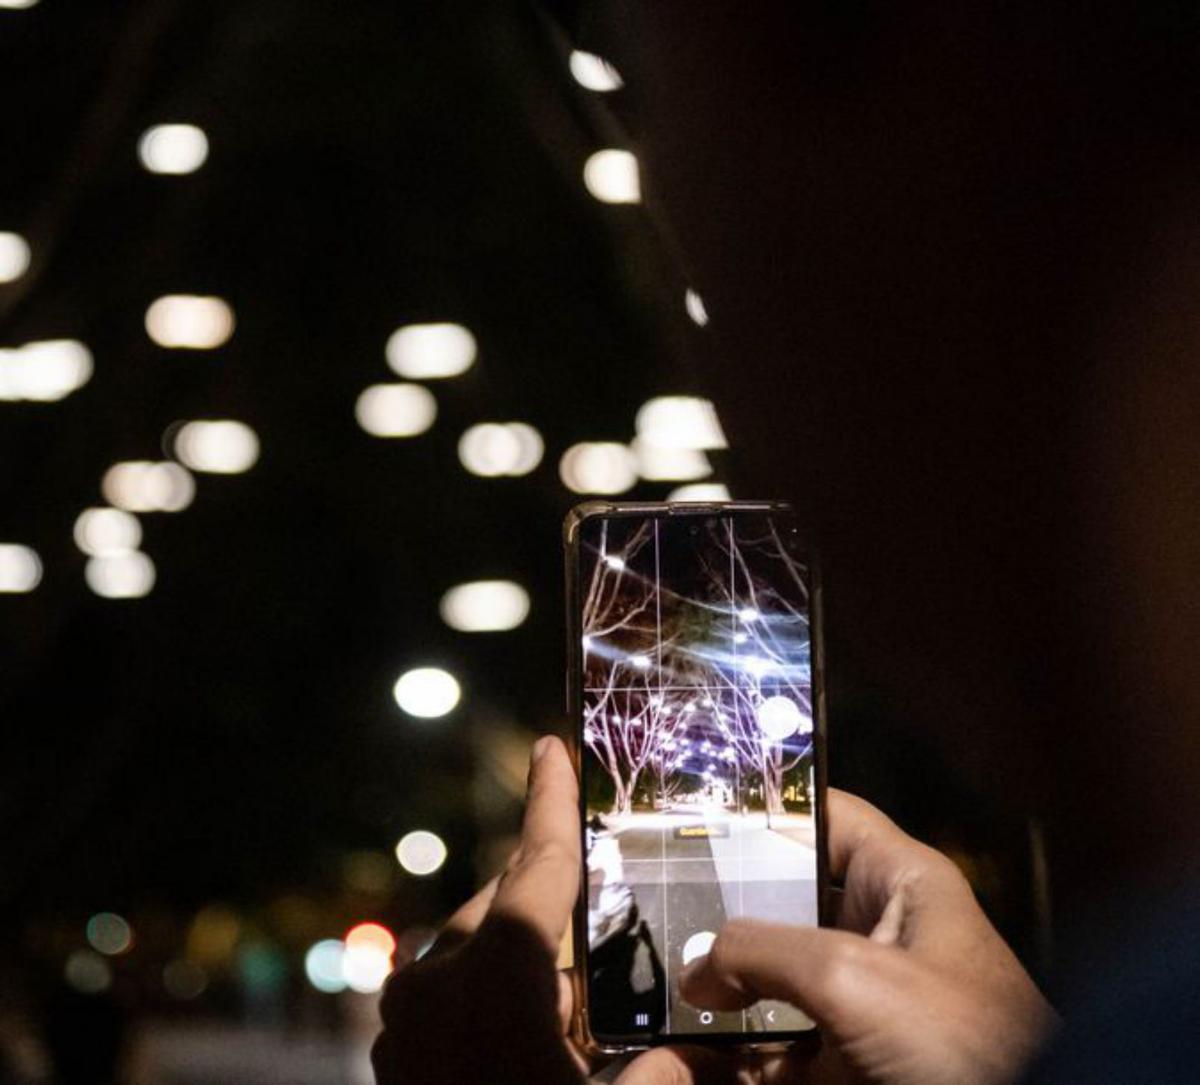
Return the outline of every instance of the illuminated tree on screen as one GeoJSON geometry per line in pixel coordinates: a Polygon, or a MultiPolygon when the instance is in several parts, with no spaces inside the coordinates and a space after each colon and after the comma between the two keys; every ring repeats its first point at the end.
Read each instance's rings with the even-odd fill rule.
{"type": "Polygon", "coordinates": [[[645,520],[619,550],[609,548],[608,523],[602,525],[596,560],[583,599],[584,670],[589,679],[597,673],[593,658],[603,663],[601,684],[589,684],[584,695],[584,741],[611,779],[614,791],[612,812],[617,815],[630,814],[638,785],[647,769],[657,777],[660,792],[664,791],[662,749],[676,729],[676,721],[654,686],[659,651],[655,578],[634,572],[639,556],[653,540],[654,522],[645,520]]]}
{"type": "Polygon", "coordinates": [[[784,812],[784,779],[811,751],[812,714],[809,625],[806,610],[791,601],[797,597],[807,601],[808,591],[800,568],[789,553],[772,524],[761,539],[737,540],[729,519],[711,525],[709,557],[705,558],[709,605],[718,605],[726,617],[717,636],[676,653],[681,662],[681,677],[703,689],[705,703],[712,705],[711,720],[730,754],[723,759],[734,764],[739,777],[760,780],[767,817],[784,812]],[[746,553],[765,568],[774,565],[790,590],[784,594],[752,569],[746,553]]]}
{"type": "Polygon", "coordinates": [[[767,818],[784,812],[785,779],[811,751],[812,718],[808,620],[806,611],[807,589],[801,570],[770,524],[761,538],[737,540],[730,519],[714,520],[696,553],[703,573],[695,582],[699,598],[685,598],[656,582],[656,576],[636,572],[638,555],[654,540],[654,521],[643,521],[620,549],[610,552],[607,525],[603,526],[584,600],[585,742],[612,781],[614,814],[630,814],[638,787],[650,782],[660,807],[701,787],[744,796],[747,787],[760,782],[767,818]]]}

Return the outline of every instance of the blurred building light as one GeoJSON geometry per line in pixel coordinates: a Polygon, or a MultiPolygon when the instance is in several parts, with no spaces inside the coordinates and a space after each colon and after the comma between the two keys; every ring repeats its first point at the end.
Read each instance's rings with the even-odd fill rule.
{"type": "Polygon", "coordinates": [[[541,461],[544,451],[544,443],[537,429],[525,423],[510,422],[506,423],[478,423],[465,431],[458,444],[458,453],[461,464],[471,473],[485,477],[525,475],[535,469],[541,461]]]}
{"type": "Polygon", "coordinates": [[[112,971],[108,962],[100,955],[87,949],[74,951],[67,959],[64,969],[64,978],[69,986],[76,991],[83,994],[94,995],[102,993],[110,987],[112,982],[112,971]]]}
{"type": "Polygon", "coordinates": [[[392,962],[391,957],[374,944],[347,945],[344,951],[342,962],[342,972],[345,983],[352,990],[359,993],[370,994],[380,991],[392,970],[392,962]]]}
{"type": "Polygon", "coordinates": [[[637,462],[638,473],[646,480],[671,480],[686,481],[704,478],[712,474],[712,468],[704,452],[698,449],[668,447],[650,443],[641,438],[636,438],[631,446],[637,462]]]}
{"type": "Polygon", "coordinates": [[[623,444],[612,442],[585,442],[573,446],[565,452],[560,462],[560,476],[565,485],[574,492],[611,494],[627,491],[635,485],[638,476],[636,460],[631,450],[623,444]]]}
{"type": "Polygon", "coordinates": [[[366,922],[355,925],[345,936],[343,942],[347,950],[363,946],[371,946],[377,948],[389,958],[394,954],[396,947],[396,939],[390,930],[382,925],[374,922],[366,922]]]}
{"type": "Polygon", "coordinates": [[[346,982],[343,972],[345,948],[342,942],[336,939],[326,939],[313,944],[308,950],[305,957],[305,973],[310,983],[315,989],[324,993],[338,993],[345,990],[346,982]]]}
{"type": "Polygon", "coordinates": [[[109,912],[103,912],[93,915],[88,921],[86,927],[86,936],[89,943],[96,951],[108,956],[119,955],[127,951],[133,944],[133,932],[129,923],[120,915],[109,912]]]}
{"type": "Polygon", "coordinates": [[[38,554],[32,548],[20,544],[9,543],[0,545],[0,593],[25,593],[33,591],[42,580],[42,565],[38,554]]]}
{"type": "Polygon", "coordinates": [[[28,268],[31,261],[31,251],[28,243],[23,236],[14,232],[0,231],[0,284],[14,281],[22,276],[28,268]]]}
{"type": "Polygon", "coordinates": [[[184,959],[174,959],[163,967],[162,978],[164,988],[169,995],[177,1000],[186,1001],[199,997],[208,988],[208,974],[197,965],[184,959]]]}
{"type": "Polygon", "coordinates": [[[229,420],[190,421],[179,427],[172,442],[175,454],[183,464],[195,471],[220,474],[235,474],[247,471],[258,461],[260,450],[259,438],[251,427],[239,421],[229,420]]]}
{"type": "Polygon", "coordinates": [[[127,599],[144,597],[152,590],[156,577],[156,571],[152,561],[146,554],[136,551],[106,554],[90,558],[85,568],[85,578],[89,586],[96,594],[106,598],[127,599]]]}
{"type": "Polygon", "coordinates": [[[0,400],[18,401],[23,400],[45,402],[58,401],[88,382],[94,370],[92,354],[84,344],[75,340],[64,339],[31,342],[15,349],[0,349],[0,400]]]}
{"type": "Polygon", "coordinates": [[[136,517],[123,510],[111,508],[87,508],[77,517],[74,527],[74,539],[80,551],[93,556],[103,556],[126,553],[137,550],[142,540],[142,528],[136,517]]]}
{"type": "Polygon", "coordinates": [[[186,950],[188,958],[202,965],[217,969],[225,968],[231,959],[242,935],[242,925],[237,915],[228,908],[220,905],[211,905],[202,909],[195,917],[191,924],[187,935],[186,950]]]}
{"type": "Polygon", "coordinates": [[[583,173],[585,184],[591,195],[602,202],[614,204],[637,204],[641,199],[638,163],[635,155],[628,151],[617,149],[605,149],[593,153],[586,161],[583,173]]]}
{"type": "Polygon", "coordinates": [[[445,844],[437,834],[426,830],[415,830],[408,833],[397,843],[395,851],[398,862],[406,872],[419,877],[431,875],[441,868],[447,858],[448,852],[445,844]]]}
{"type": "Polygon", "coordinates": [[[623,80],[617,71],[609,62],[594,54],[580,50],[573,50],[569,57],[569,68],[576,81],[586,89],[602,93],[614,91],[624,86],[623,80]]]}
{"type": "Polygon", "coordinates": [[[667,495],[667,501],[684,502],[721,502],[731,500],[731,495],[727,486],[719,483],[695,483],[676,488],[667,495]]]}
{"type": "Polygon", "coordinates": [[[450,673],[435,667],[424,667],[411,670],[403,674],[394,685],[393,693],[397,706],[410,715],[422,718],[437,718],[448,714],[458,704],[461,694],[459,683],[450,673]]]}
{"type": "Polygon", "coordinates": [[[0,0],[0,10],[26,10],[36,5],[40,0],[0,0]]]}
{"type": "Polygon", "coordinates": [[[144,167],[152,173],[177,175],[188,174],[200,168],[207,159],[209,148],[207,137],[202,129],[192,124],[160,124],[147,129],[140,138],[138,144],[138,155],[144,167]]]}
{"type": "Polygon", "coordinates": [[[369,385],[358,397],[355,407],[355,416],[362,429],[373,436],[388,438],[415,436],[428,430],[436,419],[437,407],[435,397],[425,388],[419,384],[397,383],[369,385]]]}
{"type": "Polygon", "coordinates": [[[161,296],[149,306],[145,318],[145,327],[150,339],[164,348],[205,350],[220,347],[232,336],[235,326],[234,314],[228,303],[219,297],[181,294],[161,296]]]}
{"type": "Polygon", "coordinates": [[[687,289],[685,293],[685,308],[688,315],[697,325],[704,326],[708,324],[709,318],[703,301],[700,295],[692,289],[687,289]]]}
{"type": "Polygon", "coordinates": [[[504,580],[484,580],[461,584],[447,591],[442,598],[439,609],[443,619],[450,627],[463,632],[489,632],[510,630],[522,625],[530,610],[530,598],[525,589],[515,582],[504,580]]]}
{"type": "Polygon", "coordinates": [[[691,396],[663,396],[651,399],[640,408],[636,417],[636,431],[639,439],[649,444],[673,448],[708,449],[723,449],[728,447],[714,405],[708,400],[691,396]]]}
{"type": "Polygon", "coordinates": [[[400,376],[417,380],[448,378],[460,375],[472,366],[477,356],[477,343],[472,333],[460,324],[444,322],[401,326],[389,337],[384,351],[389,367],[400,376]]]}
{"type": "Polygon", "coordinates": [[[114,507],[131,512],[180,511],[192,504],[195,493],[195,480],[188,470],[174,462],[126,461],[112,465],[104,475],[101,485],[102,496],[114,507]]]}

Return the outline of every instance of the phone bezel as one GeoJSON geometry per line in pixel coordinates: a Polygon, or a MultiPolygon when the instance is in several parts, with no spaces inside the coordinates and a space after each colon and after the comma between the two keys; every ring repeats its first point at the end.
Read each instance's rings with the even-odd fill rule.
{"type": "MultiPolygon", "coordinates": [[[[620,502],[588,501],[571,508],[564,521],[567,622],[567,711],[571,722],[569,746],[580,786],[579,802],[581,854],[586,857],[585,794],[582,785],[582,665],[580,527],[590,519],[639,517],[661,519],[701,516],[769,513],[788,517],[796,528],[800,526],[789,503],[777,501],[683,502],[620,502]]],[[[618,1054],[673,1043],[759,1048],[820,1044],[819,1029],[762,1033],[733,1032],[652,1034],[648,1033],[595,1034],[589,1025],[587,981],[587,858],[580,865],[580,892],[573,915],[572,983],[575,995],[572,1031],[577,1042],[591,1054],[618,1054]]],[[[826,814],[826,718],[821,580],[812,541],[801,535],[809,594],[809,612],[812,656],[813,766],[817,802],[815,815],[817,862],[818,926],[829,926],[829,879],[826,814]]]]}

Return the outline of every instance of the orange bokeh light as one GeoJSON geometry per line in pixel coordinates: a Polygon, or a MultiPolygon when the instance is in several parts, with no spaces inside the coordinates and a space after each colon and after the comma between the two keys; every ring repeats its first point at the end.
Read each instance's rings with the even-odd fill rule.
{"type": "Polygon", "coordinates": [[[397,944],[394,935],[385,927],[375,922],[365,922],[352,927],[345,936],[344,941],[347,949],[351,949],[368,946],[381,952],[390,959],[393,955],[397,944]]]}

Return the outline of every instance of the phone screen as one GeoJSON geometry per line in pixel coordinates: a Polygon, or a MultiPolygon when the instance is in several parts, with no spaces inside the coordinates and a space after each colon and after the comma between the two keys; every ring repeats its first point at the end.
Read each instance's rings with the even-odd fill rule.
{"type": "Polygon", "coordinates": [[[678,993],[678,975],[686,963],[706,953],[724,923],[735,916],[811,926],[818,923],[818,863],[810,583],[790,514],[785,511],[589,516],[578,526],[579,698],[586,875],[588,1020],[594,1037],[708,1035],[806,1031],[814,1025],[803,1013],[783,1003],[763,1001],[745,1010],[718,1013],[691,1006],[678,993]]]}

